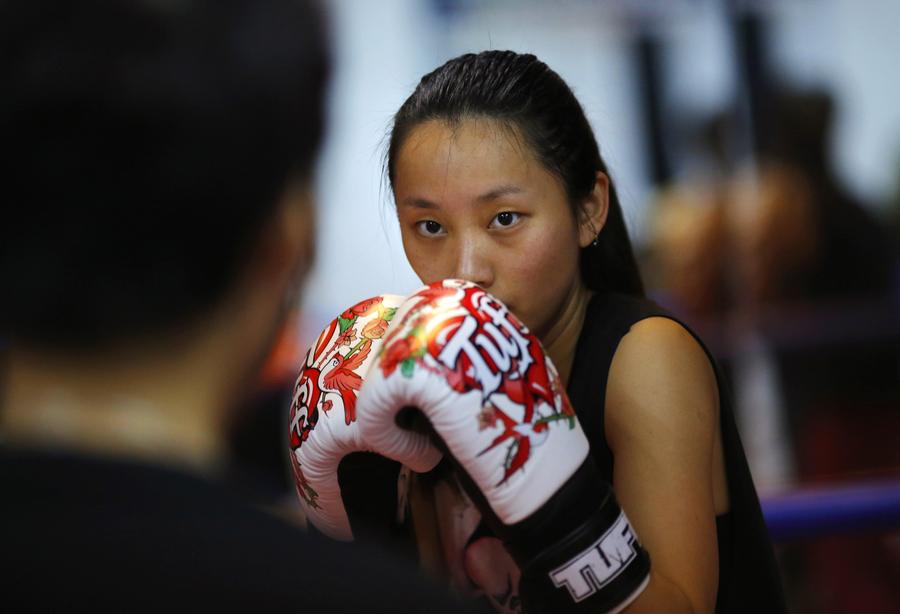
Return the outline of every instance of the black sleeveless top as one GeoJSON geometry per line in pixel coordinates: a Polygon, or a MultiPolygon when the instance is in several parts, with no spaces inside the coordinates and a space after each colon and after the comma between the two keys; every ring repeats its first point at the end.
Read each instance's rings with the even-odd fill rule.
{"type": "Polygon", "coordinates": [[[736,426],[729,393],[718,367],[702,341],[683,323],[653,302],[646,299],[611,293],[596,294],[589,303],[584,325],[579,338],[567,392],[590,444],[591,453],[605,479],[612,483],[614,459],[606,439],[604,424],[607,379],[613,356],[621,340],[635,323],[646,318],[660,316],[676,321],[692,334],[707,354],[714,368],[720,393],[720,423],[726,476],[730,502],[729,511],[716,517],[719,563],[719,582],[716,613],[774,613],[787,612],[780,578],[770,540],[736,426]]]}

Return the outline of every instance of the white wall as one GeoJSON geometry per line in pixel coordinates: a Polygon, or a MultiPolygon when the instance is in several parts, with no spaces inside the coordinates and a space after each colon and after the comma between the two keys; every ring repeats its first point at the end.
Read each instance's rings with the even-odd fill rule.
{"type": "Polygon", "coordinates": [[[356,301],[381,293],[408,293],[417,287],[418,281],[403,256],[398,230],[385,185],[382,191],[381,163],[385,136],[392,115],[412,90],[422,74],[434,66],[436,61],[431,43],[433,26],[426,4],[415,0],[383,0],[376,2],[352,0],[333,0],[327,4],[331,9],[336,65],[331,94],[329,127],[318,177],[318,234],[317,262],[306,288],[304,301],[305,335],[311,339],[325,323],[356,301]]]}

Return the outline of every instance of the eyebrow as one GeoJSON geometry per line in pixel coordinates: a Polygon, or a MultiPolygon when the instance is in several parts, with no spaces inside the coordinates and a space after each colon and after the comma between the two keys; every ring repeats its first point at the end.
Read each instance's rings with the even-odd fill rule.
{"type": "Polygon", "coordinates": [[[477,197],[475,201],[484,202],[494,200],[503,196],[522,193],[523,191],[520,187],[513,184],[506,184],[493,189],[477,197]]]}
{"type": "MultiPolygon", "coordinates": [[[[525,191],[518,186],[511,184],[505,184],[492,189],[476,197],[475,202],[482,203],[497,199],[504,196],[523,193],[525,191]]],[[[402,202],[403,205],[420,209],[436,209],[440,207],[437,204],[424,198],[412,196],[405,198],[402,202]]]]}
{"type": "Polygon", "coordinates": [[[417,197],[408,197],[403,200],[401,204],[405,206],[420,209],[437,209],[438,205],[426,199],[421,198],[417,197]]]}

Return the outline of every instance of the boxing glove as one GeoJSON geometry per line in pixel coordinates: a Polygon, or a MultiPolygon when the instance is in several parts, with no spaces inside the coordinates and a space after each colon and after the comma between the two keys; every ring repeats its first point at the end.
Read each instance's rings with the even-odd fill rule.
{"type": "MultiPolygon", "coordinates": [[[[373,362],[402,297],[384,294],[359,302],[327,325],[307,353],[293,389],[289,418],[290,460],[295,484],[302,508],[309,522],[324,534],[346,542],[355,538],[349,509],[359,509],[370,515],[390,518],[395,515],[403,488],[398,482],[404,475],[398,462],[359,453],[372,452],[360,431],[357,420],[357,397],[366,373],[373,362]],[[348,482],[362,487],[348,486],[348,482]]],[[[442,457],[440,453],[429,445],[421,447],[419,453],[412,451],[404,461],[411,469],[422,472],[432,469],[442,457]]]]}
{"type": "Polygon", "coordinates": [[[427,286],[405,300],[360,393],[358,404],[362,437],[378,452],[405,464],[420,455],[430,436],[401,428],[411,407],[422,412],[434,431],[431,438],[457,466],[463,484],[522,571],[520,589],[525,612],[616,611],[624,608],[645,588],[649,578],[649,558],[615,498],[611,486],[602,480],[589,454],[589,444],[573,412],[556,371],[537,340],[505,306],[476,285],[458,280],[445,280],[427,286]]]}

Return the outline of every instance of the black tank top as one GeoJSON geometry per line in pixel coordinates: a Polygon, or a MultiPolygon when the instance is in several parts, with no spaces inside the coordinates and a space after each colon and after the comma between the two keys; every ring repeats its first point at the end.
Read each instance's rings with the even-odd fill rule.
{"type": "Polygon", "coordinates": [[[716,613],[774,613],[787,612],[779,574],[770,540],[736,426],[731,404],[730,393],[715,361],[701,340],[682,322],[654,303],[646,299],[611,293],[594,295],[588,306],[584,325],[579,338],[567,391],[580,422],[589,440],[591,453],[606,480],[612,483],[614,459],[606,439],[604,424],[607,380],[613,356],[621,340],[635,323],[646,318],[659,316],[674,320],[691,333],[703,348],[714,368],[720,394],[720,423],[726,476],[729,494],[729,511],[716,517],[719,563],[719,582],[716,613]]]}

